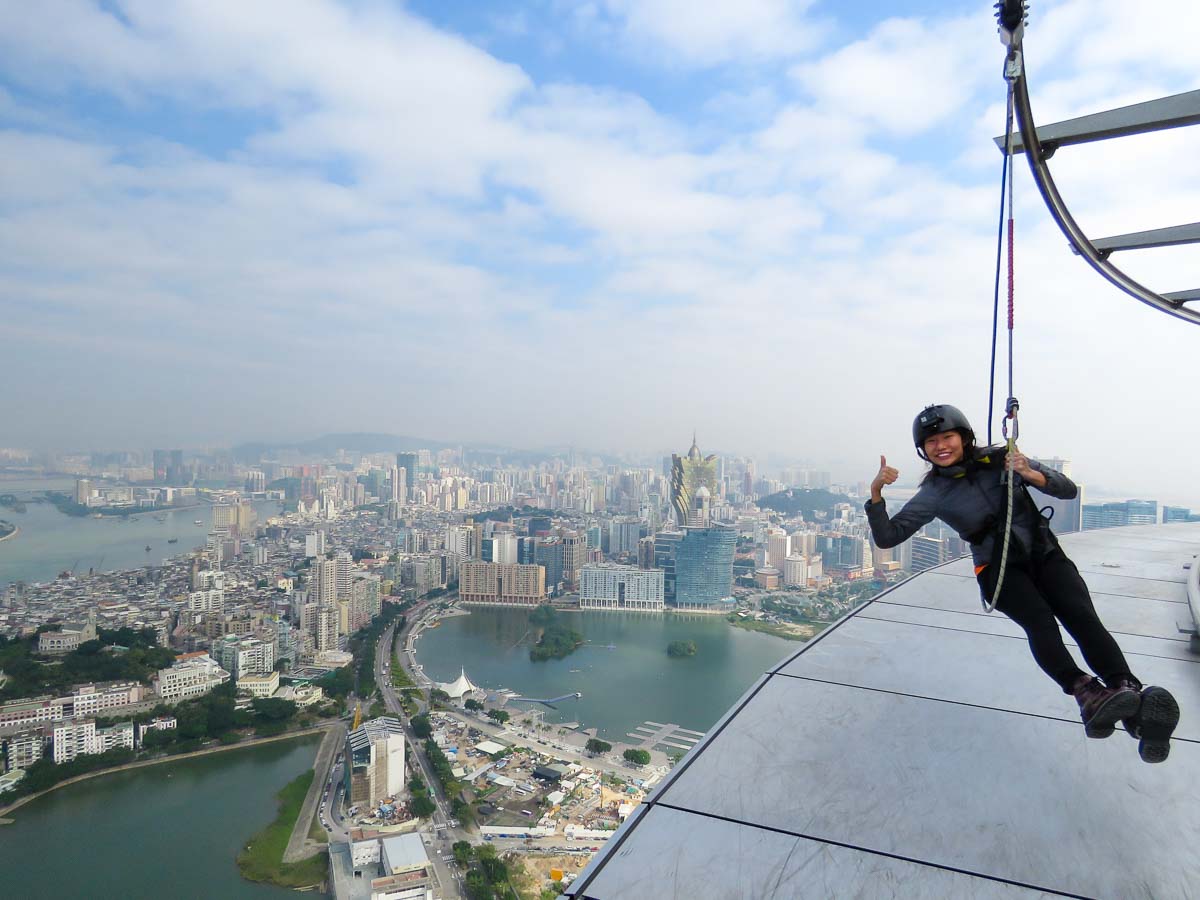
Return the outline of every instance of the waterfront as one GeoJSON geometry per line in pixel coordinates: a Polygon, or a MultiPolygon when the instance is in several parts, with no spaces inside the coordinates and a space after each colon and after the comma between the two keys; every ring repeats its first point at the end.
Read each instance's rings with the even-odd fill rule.
{"type": "Polygon", "coordinates": [[[437,628],[426,630],[416,643],[417,658],[427,676],[444,683],[456,679],[462,666],[475,684],[490,689],[504,687],[530,697],[548,698],[579,691],[583,698],[564,702],[558,710],[545,709],[546,722],[576,721],[599,730],[599,736],[624,741],[626,733],[646,720],[675,723],[689,729],[706,730],[767,670],[804,645],[769,635],[736,629],[719,617],[597,612],[565,613],[565,623],[583,633],[589,642],[563,660],[529,661],[528,611],[470,606],[470,615],[445,618],[437,628]],[[665,649],[673,640],[691,640],[698,646],[695,657],[669,658],[665,649]]]}
{"type": "MultiPolygon", "coordinates": [[[[75,517],[59,512],[53,504],[29,502],[23,513],[0,506],[0,517],[17,526],[21,531],[14,539],[0,542],[0,587],[15,581],[30,583],[50,581],[66,569],[85,574],[90,567],[110,571],[162,564],[164,558],[186,553],[205,542],[212,518],[211,506],[204,504],[190,508],[159,511],[118,518],[75,517]],[[177,544],[167,543],[172,538],[178,538],[177,544]],[[195,519],[201,519],[201,527],[194,524],[195,519]]],[[[70,492],[75,485],[71,479],[21,480],[0,480],[0,494],[12,494],[24,501],[49,490],[70,492]]],[[[254,505],[260,521],[280,510],[276,501],[255,501],[254,505]]]]}
{"type": "Polygon", "coordinates": [[[4,895],[27,898],[74,896],[140,898],[282,898],[286,890],[243,881],[238,872],[235,857],[245,842],[275,817],[278,791],[312,764],[319,736],[313,736],[109,774],[50,792],[13,812],[14,824],[0,826],[0,871],[4,872],[4,895]]]}

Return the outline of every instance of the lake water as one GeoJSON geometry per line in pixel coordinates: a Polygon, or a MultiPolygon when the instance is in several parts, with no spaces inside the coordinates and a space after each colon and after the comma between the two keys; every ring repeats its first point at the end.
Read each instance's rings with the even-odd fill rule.
{"type": "Polygon", "coordinates": [[[307,737],[105,775],[54,791],[13,812],[14,824],[0,826],[0,896],[25,899],[70,897],[125,898],[132,900],[171,898],[251,898],[255,900],[281,900],[292,892],[242,880],[235,861],[241,847],[276,816],[278,790],[312,766],[320,736],[307,737]]]}
{"type": "Polygon", "coordinates": [[[583,693],[582,699],[564,701],[558,710],[546,710],[546,722],[576,721],[599,730],[600,736],[623,740],[628,731],[648,720],[705,731],[768,669],[802,648],[804,644],[733,627],[720,617],[598,612],[563,613],[569,625],[582,633],[589,642],[564,660],[529,661],[528,611],[472,606],[470,615],[445,619],[437,628],[426,630],[416,643],[417,658],[430,678],[440,682],[454,681],[463,666],[472,682],[487,689],[507,688],[529,697],[551,698],[572,692],[583,693]],[[670,658],[665,651],[670,641],[691,639],[699,648],[695,657],[670,658]]]}
{"type": "MultiPolygon", "coordinates": [[[[53,580],[64,569],[85,573],[92,567],[106,571],[135,568],[151,564],[160,565],[166,557],[183,554],[203,544],[211,527],[212,513],[208,503],[186,509],[160,511],[121,518],[74,517],[61,513],[50,503],[28,503],[24,514],[0,506],[0,518],[17,525],[20,531],[14,538],[0,542],[0,588],[13,581],[42,582],[53,580]],[[170,538],[178,538],[178,544],[168,544],[170,538]],[[201,527],[194,524],[196,519],[203,521],[201,527]]],[[[48,490],[73,491],[75,481],[68,479],[21,480],[0,480],[0,494],[12,494],[23,500],[48,490]]],[[[260,521],[279,512],[279,504],[274,501],[256,501],[254,505],[260,521]]]]}

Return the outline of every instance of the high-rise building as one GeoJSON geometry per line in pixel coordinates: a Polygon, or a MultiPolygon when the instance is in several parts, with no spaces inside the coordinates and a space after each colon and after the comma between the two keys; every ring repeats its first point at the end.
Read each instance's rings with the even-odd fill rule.
{"type": "Polygon", "coordinates": [[[92,486],[90,479],[77,479],[75,486],[75,503],[79,505],[88,506],[91,495],[92,486]]]}
{"type": "Polygon", "coordinates": [[[169,464],[169,455],[167,451],[163,449],[155,449],[152,454],[153,464],[153,479],[156,483],[163,484],[167,483],[167,475],[169,464]]]}
{"type": "Polygon", "coordinates": [[[663,572],[659,570],[647,570],[636,567],[602,563],[585,565],[581,570],[580,587],[580,609],[591,609],[662,611],[664,607],[663,572]]]}
{"type": "Polygon", "coordinates": [[[347,777],[347,801],[353,805],[373,808],[390,798],[395,799],[401,796],[406,784],[404,735],[400,721],[388,715],[365,722],[347,735],[345,754],[347,777]]]}
{"type": "Polygon", "coordinates": [[[804,587],[808,585],[810,576],[809,571],[809,561],[807,557],[793,555],[785,558],[782,567],[783,584],[787,587],[804,587]]]}
{"type": "Polygon", "coordinates": [[[254,637],[246,637],[231,634],[214,644],[212,654],[220,666],[231,674],[236,681],[246,675],[270,673],[275,665],[275,654],[273,644],[254,637]]]}
{"type": "Polygon", "coordinates": [[[492,542],[492,561],[499,563],[514,564],[519,563],[518,540],[517,536],[511,532],[498,532],[493,535],[492,542]]]}
{"type": "Polygon", "coordinates": [[[462,602],[480,604],[520,606],[535,606],[546,600],[546,570],[539,565],[502,564],[473,561],[466,561],[461,564],[459,574],[459,595],[462,602]]]}
{"type": "Polygon", "coordinates": [[[416,453],[406,452],[401,452],[396,454],[396,466],[404,472],[405,483],[408,495],[412,496],[415,488],[417,471],[418,471],[418,458],[416,453]]]}
{"type": "Polygon", "coordinates": [[[664,594],[666,602],[670,605],[674,604],[676,596],[676,551],[685,534],[682,530],[673,529],[659,532],[654,536],[653,551],[653,563],[655,568],[663,569],[664,575],[664,594]]]}
{"type": "Polygon", "coordinates": [[[645,569],[650,569],[654,568],[655,544],[655,540],[653,536],[647,536],[639,540],[638,545],[638,567],[645,569]]]}
{"type": "Polygon", "coordinates": [[[325,536],[325,531],[308,532],[305,536],[305,555],[309,558],[323,557],[326,549],[325,536]]]}
{"type": "Polygon", "coordinates": [[[686,525],[693,506],[696,493],[701,486],[706,487],[711,497],[717,495],[718,487],[716,475],[717,459],[715,455],[703,457],[694,437],[693,443],[685,457],[672,454],[672,461],[670,479],[671,501],[678,525],[686,525]]]}
{"type": "Polygon", "coordinates": [[[312,596],[319,604],[328,605],[335,603],[337,599],[337,567],[335,561],[319,556],[314,562],[310,570],[312,581],[310,592],[312,596]]]}
{"type": "Polygon", "coordinates": [[[911,540],[911,571],[918,572],[940,565],[950,559],[948,538],[936,538],[925,535],[916,535],[911,540]]]}
{"type": "Polygon", "coordinates": [[[770,566],[783,570],[785,562],[791,554],[791,536],[781,529],[776,528],[767,532],[767,540],[768,561],[770,566]]]}
{"type": "Polygon", "coordinates": [[[686,528],[675,550],[675,606],[680,609],[707,612],[719,612],[732,605],[733,562],[737,535],[736,529],[718,525],[705,528],[686,528]]]}
{"type": "Polygon", "coordinates": [[[236,530],[237,522],[237,507],[227,503],[222,503],[211,506],[213,531],[224,531],[230,534],[236,530]]]}
{"type": "Polygon", "coordinates": [[[564,580],[564,548],[561,539],[539,539],[534,548],[534,563],[544,568],[545,572],[545,584],[548,591],[556,593],[560,585],[564,580]]]}
{"type": "Polygon", "coordinates": [[[568,532],[562,536],[563,553],[562,558],[562,575],[563,581],[570,589],[578,586],[581,568],[587,563],[587,545],[585,535],[577,532],[568,532]]]}
{"type": "Polygon", "coordinates": [[[315,629],[314,642],[315,649],[318,653],[339,650],[339,612],[336,604],[318,604],[315,609],[314,622],[315,629]]]}
{"type": "Polygon", "coordinates": [[[1192,521],[1192,514],[1190,508],[1171,506],[1163,506],[1163,523],[1166,524],[1192,521]]]}
{"type": "Polygon", "coordinates": [[[619,556],[623,553],[633,553],[637,551],[637,542],[642,539],[642,521],[636,516],[622,516],[611,521],[608,525],[608,552],[613,556],[619,556]]]}

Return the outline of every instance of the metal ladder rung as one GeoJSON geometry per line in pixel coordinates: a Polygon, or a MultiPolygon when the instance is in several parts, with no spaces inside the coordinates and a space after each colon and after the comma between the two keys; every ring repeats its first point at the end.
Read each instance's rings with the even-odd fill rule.
{"type": "MultiPolygon", "coordinates": [[[[1057,147],[1181,127],[1200,123],[1200,89],[1167,97],[1041,126],[1035,130],[1048,157],[1057,147]]],[[[1021,135],[1013,133],[1013,154],[1024,152],[1025,148],[1021,135]]],[[[1004,136],[993,138],[1003,152],[1004,136]]]]}
{"type": "Polygon", "coordinates": [[[1116,251],[1154,248],[1195,243],[1200,243],[1200,222],[1101,238],[1091,241],[1097,251],[1106,255],[1116,251]]]}
{"type": "Polygon", "coordinates": [[[1180,305],[1191,301],[1200,300],[1200,289],[1188,290],[1161,294],[1164,298],[1180,305]]]}

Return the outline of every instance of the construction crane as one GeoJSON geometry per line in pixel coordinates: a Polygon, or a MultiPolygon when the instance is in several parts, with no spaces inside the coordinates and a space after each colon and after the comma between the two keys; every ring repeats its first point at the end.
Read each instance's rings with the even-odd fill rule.
{"type": "Polygon", "coordinates": [[[361,701],[356,701],[356,706],[351,731],[357,730],[361,724],[362,716],[361,701]]]}

